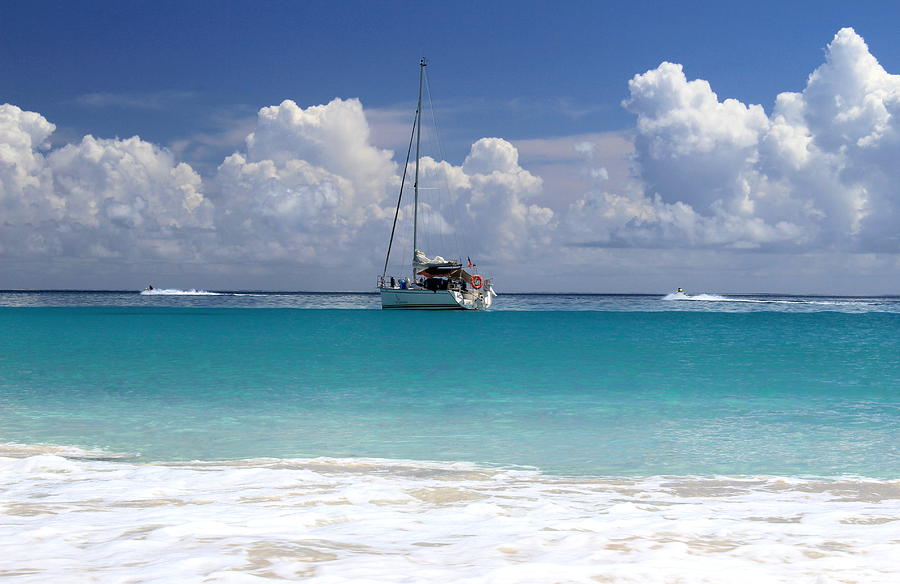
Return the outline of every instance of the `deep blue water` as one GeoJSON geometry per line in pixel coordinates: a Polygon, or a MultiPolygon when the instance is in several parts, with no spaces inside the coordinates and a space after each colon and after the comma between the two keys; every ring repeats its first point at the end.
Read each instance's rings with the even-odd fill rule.
{"type": "Polygon", "coordinates": [[[62,444],[131,453],[144,460],[226,459],[260,457],[356,456],[534,466],[550,473],[585,475],[740,474],[900,477],[900,339],[900,300],[893,298],[718,297],[718,302],[665,301],[658,296],[501,296],[494,311],[441,313],[379,311],[374,295],[140,296],[134,293],[0,293],[0,442],[62,444]]]}

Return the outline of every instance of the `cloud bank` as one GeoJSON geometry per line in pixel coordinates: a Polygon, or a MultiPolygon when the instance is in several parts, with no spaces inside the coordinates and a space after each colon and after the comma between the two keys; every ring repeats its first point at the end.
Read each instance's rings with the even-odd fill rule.
{"type": "Polygon", "coordinates": [[[900,205],[900,167],[895,163],[900,153],[900,76],[887,73],[852,29],[841,29],[828,46],[825,63],[811,74],[803,92],[778,94],[770,116],[758,105],[747,105],[732,99],[720,100],[705,80],[687,80],[680,64],[665,63],[629,81],[630,96],[622,105],[637,116],[634,165],[640,183],[619,192],[596,189],[571,207],[569,231],[584,245],[614,246],[758,249],[764,251],[791,251],[840,250],[896,253],[900,248],[896,227],[900,205]]]}
{"type": "MultiPolygon", "coordinates": [[[[145,275],[162,261],[170,273],[212,270],[226,275],[294,273],[301,287],[304,269],[319,279],[311,287],[327,288],[334,284],[321,280],[322,270],[353,274],[346,286],[373,281],[382,260],[393,216],[400,171],[390,152],[373,146],[362,105],[357,99],[339,100],[303,109],[291,100],[260,109],[254,131],[245,138],[245,150],[228,156],[205,182],[188,164],[176,162],[171,152],[137,138],[105,140],[86,135],[82,141],[49,152],[47,142],[56,127],[40,115],[8,104],[0,107],[0,198],[4,227],[0,235],[0,258],[9,262],[54,262],[57,268],[70,260],[80,271],[86,264],[122,269],[117,263],[143,267],[145,275]]],[[[454,236],[454,251],[428,250],[459,257],[459,219],[472,229],[474,250],[498,250],[481,256],[499,260],[514,257],[547,236],[539,231],[552,221],[553,211],[525,200],[540,193],[542,181],[518,165],[516,148],[498,137],[478,140],[461,166],[424,157],[421,164],[422,182],[450,186],[446,208],[423,203],[420,210],[423,228],[437,226],[437,236],[454,236]]],[[[411,236],[400,235],[393,263],[401,265],[411,257],[411,236]]],[[[409,224],[412,212],[408,195],[401,211],[401,221],[409,224]]],[[[423,237],[423,247],[438,241],[423,237]]]]}
{"type": "MultiPolygon", "coordinates": [[[[633,260],[640,251],[682,249],[694,254],[751,252],[788,257],[816,253],[888,254],[895,263],[900,244],[896,227],[900,213],[900,78],[885,71],[858,34],[848,28],[839,31],[827,48],[825,62],[810,75],[803,92],[778,94],[771,109],[719,97],[706,80],[687,80],[681,65],[666,62],[631,79],[623,106],[636,117],[629,159],[605,159],[590,141],[577,141],[571,149],[593,186],[580,196],[565,195],[519,164],[519,151],[508,141],[494,137],[477,140],[461,165],[426,157],[421,162],[421,184],[445,187],[439,206],[426,190],[420,208],[421,246],[431,253],[472,256],[502,272],[510,263],[543,262],[562,274],[618,265],[611,252],[633,260]],[[631,166],[630,177],[611,180],[607,167],[631,166]]],[[[366,289],[381,267],[403,169],[392,152],[374,146],[366,113],[359,99],[338,99],[303,109],[291,100],[261,109],[243,148],[223,160],[213,174],[204,178],[168,150],[140,139],[101,139],[91,136],[54,150],[47,145],[56,127],[42,116],[9,104],[0,106],[0,262],[5,287],[17,287],[16,275],[45,273],[62,280],[76,273],[99,274],[119,270],[121,286],[132,286],[139,274],[218,276],[236,288],[366,289]]],[[[411,211],[408,198],[401,208],[395,265],[407,261],[411,211]]]]}
{"type": "Polygon", "coordinates": [[[0,257],[17,259],[114,258],[189,261],[196,256],[186,235],[210,230],[210,207],[201,191],[201,178],[186,164],[176,162],[170,152],[135,137],[125,140],[106,140],[87,135],[80,142],[47,152],[47,141],[56,127],[39,115],[8,104],[0,106],[0,210],[2,217],[0,236],[0,257]]]}

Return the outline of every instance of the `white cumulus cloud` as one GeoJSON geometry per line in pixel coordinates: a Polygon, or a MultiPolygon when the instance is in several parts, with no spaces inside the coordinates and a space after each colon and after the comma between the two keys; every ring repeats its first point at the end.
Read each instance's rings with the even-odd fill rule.
{"type": "Polygon", "coordinates": [[[346,263],[357,253],[370,254],[372,246],[359,240],[370,233],[364,226],[373,221],[381,225],[385,218],[383,203],[397,181],[395,164],[391,159],[391,152],[370,145],[368,125],[360,101],[336,99],[327,104],[302,108],[290,100],[260,110],[254,131],[246,138],[247,151],[228,156],[219,167],[212,184],[210,196],[215,205],[215,221],[219,245],[209,253],[223,261],[242,260],[281,262],[346,263]]]}
{"type": "MultiPolygon", "coordinates": [[[[0,203],[5,227],[0,234],[0,257],[10,260],[78,261],[79,270],[93,260],[96,270],[113,259],[137,264],[163,261],[175,265],[240,274],[248,265],[275,273],[298,272],[299,266],[346,271],[369,265],[372,279],[386,249],[401,177],[391,152],[374,146],[360,101],[336,99],[327,104],[302,108],[292,101],[260,109],[255,127],[245,140],[246,148],[225,158],[214,175],[205,181],[189,166],[176,160],[171,152],[135,137],[123,140],[88,137],[50,152],[46,144],[55,127],[40,115],[9,105],[0,106],[0,203]]],[[[518,165],[518,152],[512,144],[497,137],[478,140],[461,166],[424,156],[421,163],[420,245],[430,253],[457,257],[464,254],[489,261],[508,259],[546,241],[546,228],[554,219],[553,211],[529,200],[540,196],[543,181],[518,165]]],[[[402,206],[394,258],[402,265],[411,254],[411,191],[408,187],[402,206]]]]}
{"type": "Polygon", "coordinates": [[[80,142],[47,153],[45,143],[56,128],[40,115],[8,104],[0,106],[0,205],[3,211],[0,249],[6,258],[85,259],[132,259],[149,258],[175,260],[190,259],[192,241],[185,235],[209,227],[209,209],[201,190],[201,178],[186,164],[176,162],[170,152],[135,137],[125,140],[104,140],[87,136],[80,142]]]}
{"type": "Polygon", "coordinates": [[[437,162],[430,158],[423,159],[420,171],[423,185],[446,185],[451,195],[450,203],[442,206],[442,221],[459,234],[450,246],[458,255],[467,254],[491,262],[509,261],[536,250],[546,243],[556,217],[551,209],[533,201],[543,193],[543,180],[519,166],[517,149],[509,142],[500,138],[482,138],[474,143],[461,166],[455,166],[446,162],[437,162]]]}
{"type": "Polygon", "coordinates": [[[900,76],[887,73],[869,51],[863,39],[850,28],[839,30],[827,50],[825,63],[812,73],[803,92],[779,94],[770,116],[758,105],[746,105],[734,99],[720,99],[705,80],[687,80],[680,65],[666,63],[629,81],[630,98],[622,104],[637,116],[634,164],[638,185],[614,191],[600,184],[570,208],[567,223],[569,237],[586,245],[652,247],[678,246],[797,251],[836,249],[850,251],[900,251],[895,229],[900,208],[897,188],[900,172],[897,163],[900,118],[900,76]]]}

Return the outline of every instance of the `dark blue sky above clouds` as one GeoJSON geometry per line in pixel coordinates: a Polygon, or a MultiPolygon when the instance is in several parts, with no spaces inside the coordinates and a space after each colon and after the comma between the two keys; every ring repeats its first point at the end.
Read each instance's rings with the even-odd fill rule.
{"type": "Polygon", "coordinates": [[[359,97],[367,108],[389,108],[409,103],[414,96],[416,60],[425,54],[434,65],[433,83],[441,101],[471,105],[454,125],[463,124],[471,136],[496,135],[519,139],[628,128],[634,120],[619,104],[627,95],[627,79],[664,61],[682,63],[688,76],[709,80],[719,95],[770,108],[777,92],[801,90],[807,74],[821,62],[823,44],[842,26],[852,26],[863,36],[888,71],[900,70],[896,25],[900,16],[898,3],[794,2],[317,2],[36,2],[4,4],[0,21],[0,75],[3,100],[43,114],[60,127],[101,137],[134,136],[165,144],[199,131],[215,129],[225,116],[253,115],[259,107],[291,99],[303,106],[324,103],[335,97],[359,97]]]}
{"type": "MultiPolygon", "coordinates": [[[[11,106],[0,119],[0,141],[15,146],[0,164],[0,202],[8,227],[0,237],[0,287],[133,286],[154,270],[180,284],[237,288],[368,289],[345,270],[360,246],[381,253],[380,231],[388,215],[414,106],[418,57],[425,56],[449,165],[432,171],[470,205],[474,251],[502,275],[505,264],[526,257],[553,266],[572,291],[654,291],[684,272],[711,290],[814,291],[826,284],[856,292],[828,275],[838,265],[868,292],[887,292],[900,282],[889,221],[900,216],[890,185],[897,127],[900,4],[869,2],[210,2],[33,2],[0,6],[0,102],[11,106]],[[596,276],[571,280],[589,265],[596,276]],[[205,282],[185,281],[200,272],[205,282]]],[[[538,289],[511,272],[512,289],[538,289]]],[[[453,218],[436,210],[435,226],[453,218]]]]}

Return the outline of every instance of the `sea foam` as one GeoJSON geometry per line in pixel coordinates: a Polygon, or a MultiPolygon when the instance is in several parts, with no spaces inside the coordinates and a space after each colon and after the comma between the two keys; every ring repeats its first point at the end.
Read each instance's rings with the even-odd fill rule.
{"type": "Polygon", "coordinates": [[[315,583],[372,582],[497,582],[728,583],[795,582],[888,584],[898,581],[900,481],[758,477],[671,477],[571,479],[545,476],[527,469],[495,469],[463,463],[435,463],[372,459],[305,459],[149,464],[73,459],[53,454],[0,458],[0,574],[16,576],[15,582],[117,582],[254,582],[303,579],[315,583]]]}

